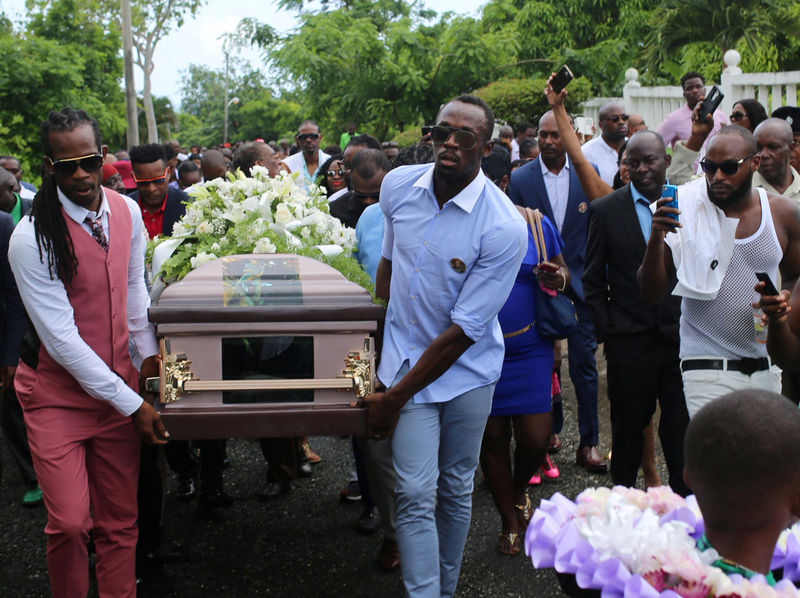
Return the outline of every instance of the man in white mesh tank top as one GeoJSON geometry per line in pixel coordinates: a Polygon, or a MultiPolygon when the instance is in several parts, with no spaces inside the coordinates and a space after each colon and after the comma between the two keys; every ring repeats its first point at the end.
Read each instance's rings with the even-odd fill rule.
{"type": "Polygon", "coordinates": [[[656,303],[666,291],[670,273],[677,271],[678,283],[674,292],[682,296],[680,327],[680,348],[681,368],[688,411],[691,418],[705,403],[734,390],[759,388],[780,393],[780,370],[768,358],[761,316],[751,306],[760,299],[754,288],[757,282],[755,272],[764,272],[776,282],[779,269],[785,288],[792,288],[800,272],[800,210],[791,200],[752,186],[753,173],[759,168],[756,140],[745,128],[730,126],[721,129],[709,142],[706,155],[700,164],[706,176],[678,187],[678,209],[665,206],[668,200],[658,200],[646,253],[638,275],[640,288],[645,301],[656,303]]]}

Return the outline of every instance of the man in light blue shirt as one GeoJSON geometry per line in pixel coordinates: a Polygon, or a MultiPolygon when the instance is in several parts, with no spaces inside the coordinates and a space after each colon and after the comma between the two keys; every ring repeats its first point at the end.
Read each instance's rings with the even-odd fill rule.
{"type": "Polygon", "coordinates": [[[436,164],[401,167],[388,173],[382,184],[380,202],[385,218],[384,243],[377,273],[376,293],[388,301],[379,379],[390,388],[385,392],[371,395],[361,403],[368,405],[368,433],[378,439],[392,434],[393,463],[397,474],[397,533],[405,589],[412,598],[452,596],[455,591],[471,515],[471,497],[483,431],[490,411],[493,390],[501,370],[505,346],[496,316],[510,293],[527,246],[527,227],[515,207],[480,171],[481,157],[489,153],[495,116],[483,101],[472,96],[459,96],[443,107],[431,132],[436,164]]]}

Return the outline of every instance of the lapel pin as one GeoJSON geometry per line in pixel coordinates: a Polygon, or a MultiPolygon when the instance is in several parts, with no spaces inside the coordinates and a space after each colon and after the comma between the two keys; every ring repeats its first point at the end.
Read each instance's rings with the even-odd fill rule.
{"type": "Polygon", "coordinates": [[[578,210],[581,214],[585,213],[588,209],[588,204],[585,202],[581,202],[578,206],[578,210]]]}
{"type": "Polygon", "coordinates": [[[464,273],[466,268],[464,262],[458,258],[453,258],[449,261],[451,266],[457,273],[464,273]]]}

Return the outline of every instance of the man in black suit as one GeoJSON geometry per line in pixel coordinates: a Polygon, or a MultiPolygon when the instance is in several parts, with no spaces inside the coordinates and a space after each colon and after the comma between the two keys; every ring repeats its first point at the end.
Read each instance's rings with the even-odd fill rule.
{"type": "MultiPolygon", "coordinates": [[[[18,465],[24,480],[30,486],[27,495],[35,490],[38,500],[24,500],[23,503],[28,506],[41,503],[41,492],[38,488],[33,470],[21,408],[16,398],[13,385],[14,376],[19,356],[19,347],[27,322],[24,308],[8,260],[8,252],[9,240],[14,229],[13,217],[4,212],[0,212],[0,351],[3,360],[0,366],[0,383],[3,395],[3,430],[14,458],[18,465]]],[[[2,476],[2,469],[0,465],[0,479],[2,476]]]]}
{"type": "Polygon", "coordinates": [[[565,244],[563,254],[570,272],[570,284],[566,292],[575,305],[579,323],[579,330],[568,338],[569,375],[576,391],[580,439],[576,462],[591,472],[606,472],[607,463],[598,450],[598,417],[597,413],[598,379],[595,360],[596,337],[589,311],[584,301],[584,292],[582,282],[588,225],[589,200],[582,190],[575,170],[568,159],[552,111],[543,114],[539,122],[538,137],[540,156],[513,172],[507,193],[515,204],[540,210],[555,224],[565,244]]]}
{"type": "Polygon", "coordinates": [[[166,151],[162,144],[145,144],[131,148],[129,153],[137,190],[129,195],[140,205],[144,224],[151,239],[159,234],[171,237],[173,225],[185,214],[185,203],[190,198],[182,191],[169,186],[169,170],[166,151]]]}
{"type": "Polygon", "coordinates": [[[680,298],[667,293],[656,306],[646,304],[641,297],[637,280],[637,271],[643,260],[652,220],[649,204],[660,198],[670,159],[660,136],[653,131],[641,131],[630,138],[627,147],[627,163],[631,179],[630,183],[591,204],[585,270],[583,277],[584,293],[599,337],[604,340],[608,367],[608,394],[611,408],[612,438],[611,476],[614,483],[635,487],[643,448],[643,432],[654,412],[657,397],[661,406],[659,434],[669,473],[671,488],[683,496],[689,492],[683,480],[683,438],[689,419],[683,392],[679,355],[679,336],[680,298]]]}
{"type": "Polygon", "coordinates": [[[42,492],[38,485],[29,447],[22,409],[13,386],[13,380],[19,356],[20,341],[27,325],[27,319],[12,275],[10,281],[6,277],[6,269],[10,273],[7,257],[8,240],[12,231],[21,218],[30,213],[33,199],[22,198],[17,191],[19,184],[13,172],[0,167],[0,210],[2,214],[0,237],[0,260],[2,260],[2,289],[0,289],[0,308],[2,312],[0,319],[2,362],[0,385],[2,400],[0,407],[0,426],[12,457],[18,468],[26,489],[22,499],[23,507],[33,507],[42,503],[42,492]]]}

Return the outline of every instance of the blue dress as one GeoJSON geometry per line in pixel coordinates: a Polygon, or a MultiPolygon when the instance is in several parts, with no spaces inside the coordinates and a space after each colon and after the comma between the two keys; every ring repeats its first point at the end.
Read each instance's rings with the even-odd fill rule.
{"type": "MultiPolygon", "coordinates": [[[[529,227],[528,234],[528,248],[509,297],[498,315],[505,342],[505,355],[500,378],[494,391],[491,416],[502,416],[551,412],[551,383],[554,358],[552,341],[541,338],[533,325],[535,318],[534,290],[538,282],[533,270],[539,262],[536,246],[529,227]],[[512,336],[504,336],[529,327],[526,331],[512,336]]],[[[560,255],[563,242],[549,218],[542,217],[542,225],[548,258],[560,255]]]]}

